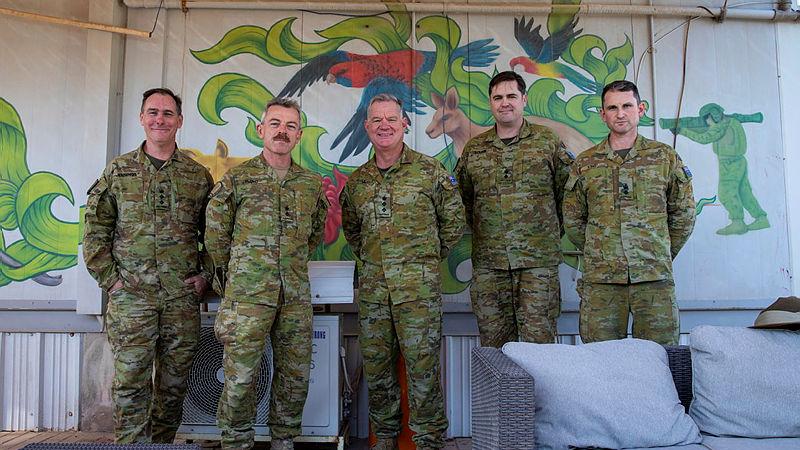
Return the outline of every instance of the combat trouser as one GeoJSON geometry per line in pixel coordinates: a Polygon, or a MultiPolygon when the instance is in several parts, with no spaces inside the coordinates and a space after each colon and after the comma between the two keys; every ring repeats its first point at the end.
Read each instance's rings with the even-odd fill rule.
{"type": "Polygon", "coordinates": [[[301,434],[302,415],[308,391],[312,346],[312,306],[307,302],[288,303],[281,301],[278,307],[273,306],[225,300],[220,307],[215,324],[216,336],[224,346],[223,365],[225,381],[218,408],[218,423],[222,436],[221,443],[223,448],[249,449],[253,447],[255,434],[253,426],[256,414],[256,392],[257,378],[268,334],[272,342],[273,368],[268,425],[273,439],[290,439],[301,434]]]}
{"type": "Polygon", "coordinates": [[[397,362],[401,353],[405,360],[410,414],[409,427],[415,434],[412,438],[418,449],[439,449],[444,447],[444,437],[448,426],[440,380],[440,357],[442,326],[441,298],[438,294],[434,297],[429,296],[398,304],[392,304],[384,276],[365,277],[360,277],[359,320],[360,326],[359,343],[363,357],[369,396],[369,414],[373,432],[380,438],[398,437],[401,427],[400,389],[397,372],[397,362]]]}
{"type": "Polygon", "coordinates": [[[115,373],[112,386],[112,398],[114,411],[115,439],[116,443],[172,443],[182,417],[182,406],[187,387],[187,379],[197,347],[200,327],[199,300],[195,293],[172,299],[165,291],[155,295],[143,295],[131,292],[128,288],[122,288],[109,295],[106,322],[108,338],[114,358],[115,373]]]}
{"type": "Polygon", "coordinates": [[[626,338],[627,334],[629,312],[633,317],[633,326],[632,333],[635,338],[651,340],[664,345],[677,345],[680,331],[679,312],[675,298],[674,281],[664,280],[631,284],[617,284],[591,283],[578,280],[578,292],[581,298],[580,307],[580,334],[583,342],[591,342],[626,338]]]}
{"type": "Polygon", "coordinates": [[[477,318],[481,342],[481,346],[500,348],[506,342],[519,341],[541,343],[554,343],[557,335],[557,322],[561,308],[560,287],[557,266],[506,270],[474,268],[470,290],[473,311],[477,318]]]}

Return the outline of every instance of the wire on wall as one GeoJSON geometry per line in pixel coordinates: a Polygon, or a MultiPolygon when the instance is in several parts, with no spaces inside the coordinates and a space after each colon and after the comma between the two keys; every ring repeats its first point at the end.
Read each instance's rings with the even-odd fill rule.
{"type": "MultiPolygon", "coordinates": [[[[688,47],[690,31],[691,19],[686,24],[686,26],[683,49],[681,84],[680,93],[678,99],[678,103],[675,120],[678,124],[681,116],[682,103],[684,96],[686,81],[687,65],[688,47]]],[[[675,148],[677,141],[677,133],[673,133],[673,142],[672,147],[675,148]]]]}

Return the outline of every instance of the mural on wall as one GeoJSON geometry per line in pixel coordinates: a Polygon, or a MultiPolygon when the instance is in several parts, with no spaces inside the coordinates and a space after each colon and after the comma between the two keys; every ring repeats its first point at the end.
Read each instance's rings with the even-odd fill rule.
{"type": "Polygon", "coordinates": [[[45,286],[59,286],[62,282],[62,276],[49,274],[76,266],[83,232],[83,206],[80,212],[80,223],[64,221],[54,216],[51,209],[53,202],[59,197],[63,197],[74,205],[73,193],[66,181],[58,175],[50,172],[30,172],[27,161],[27,142],[24,128],[16,109],[4,99],[0,97],[0,287],[16,282],[31,280],[45,286]],[[12,241],[17,234],[22,237],[12,241]]]}
{"type": "MultiPolygon", "coordinates": [[[[605,138],[608,129],[599,117],[599,87],[614,79],[632,78],[633,43],[647,40],[633,28],[614,27],[569,12],[544,16],[460,16],[409,14],[401,4],[386,3],[386,13],[357,17],[296,11],[280,13],[229,13],[224,21],[200,11],[191,17],[187,36],[167,35],[163,62],[171,68],[165,82],[185,94],[187,118],[181,141],[200,150],[188,150],[217,177],[262,147],[255,128],[265,102],[280,94],[304,97],[303,137],[293,159],[321,175],[330,204],[323,243],[313,256],[317,259],[349,259],[353,257],[341,232],[338,196],[349,175],[368,153],[359,117],[369,96],[386,89],[404,99],[413,124],[412,145],[452,169],[468,140],[493,125],[487,90],[490,77],[500,70],[516,69],[529,83],[526,119],[552,127],[575,153],[605,138]],[[184,54],[186,68],[166,59],[184,54]]],[[[784,197],[766,196],[760,192],[783,192],[782,178],[762,175],[782,168],[782,159],[772,157],[778,143],[765,144],[764,127],[751,128],[747,123],[763,123],[762,114],[732,114],[709,102],[695,117],[682,119],[679,127],[662,120],[658,125],[694,141],[688,144],[697,183],[706,191],[698,192],[697,213],[721,222],[706,220],[696,231],[697,254],[684,253],[685,279],[720,260],[736,266],[735,252],[746,252],[771,264],[785,266],[786,255],[764,255],[760,248],[786,247],[784,197]],[[723,239],[743,232],[747,238],[720,253],[710,238],[723,239]],[[758,159],[747,160],[746,129],[759,142],[758,159]],[[713,182],[714,164],[719,166],[719,186],[703,186],[703,181],[713,182]],[[722,205],[711,213],[703,212],[708,205],[722,205]],[[716,156],[701,149],[709,143],[716,156]]],[[[25,134],[19,114],[7,101],[1,101],[0,110],[0,285],[8,298],[29,298],[31,285],[70,287],[72,272],[64,272],[77,264],[83,223],[60,220],[62,208],[74,205],[73,192],[64,178],[49,172],[30,173],[28,167],[49,168],[55,149],[38,145],[28,153],[25,146],[59,123],[57,116],[25,134]]],[[[470,239],[462,239],[444,265],[444,292],[454,294],[468,287],[470,239]]],[[[784,282],[766,268],[750,277],[740,276],[734,280],[754,298],[784,282]]],[[[580,269],[580,255],[567,240],[562,241],[566,264],[580,269]]],[[[11,102],[25,114],[34,110],[34,96],[22,94],[11,102]]],[[[151,81],[142,66],[134,63],[126,68],[126,78],[151,81]]],[[[718,296],[719,287],[691,288],[690,299],[718,296]]],[[[11,86],[26,86],[22,70],[3,74],[11,86]]],[[[736,100],[721,94],[715,102],[737,111],[736,100]]],[[[125,121],[132,139],[141,140],[139,124],[125,121]]],[[[152,58],[142,43],[130,43],[131,51],[152,58]]],[[[38,37],[28,35],[24,51],[32,54],[38,37]]],[[[74,111],[80,101],[65,93],[63,100],[74,111]]],[[[780,115],[769,107],[759,103],[772,121],[780,115]]],[[[47,70],[49,77],[64,77],[58,70],[47,70]]],[[[646,115],[640,125],[653,126],[653,120],[646,115]]],[[[62,85],[43,77],[39,84],[62,85]]],[[[753,67],[770,70],[769,61],[753,67]]],[[[81,182],[70,184],[81,195],[81,182]]],[[[729,297],[746,295],[738,288],[729,297]]],[[[141,92],[125,92],[134,99],[141,92]]]]}
{"type": "MultiPolygon", "coordinates": [[[[432,140],[445,136],[450,140],[431,155],[452,171],[467,141],[493,125],[487,89],[492,75],[498,71],[519,67],[537,79],[529,86],[526,116],[532,122],[551,127],[572,150],[581,151],[606,137],[607,129],[597,113],[600,105],[599,87],[613,80],[625,78],[633,53],[632,43],[627,36],[622,44],[612,48],[599,36],[580,33],[576,11],[549,15],[546,23],[547,37],[542,36],[542,24],[537,24],[534,18],[508,18],[523,56],[512,57],[507,68],[497,66],[498,47],[492,38],[462,42],[462,29],[453,18],[440,15],[423,16],[414,23],[402,4],[388,4],[386,14],[346,18],[317,31],[319,42],[306,42],[297,37],[291,27],[298,17],[282,18],[267,29],[249,24],[229,29],[218,42],[209,48],[190,51],[194,58],[207,65],[218,64],[240,55],[253,55],[267,63],[272,69],[301,65],[284,86],[265,86],[247,74],[228,72],[213,75],[204,84],[197,98],[198,111],[206,122],[218,126],[227,126],[220,113],[229,107],[247,112],[248,120],[244,130],[244,139],[259,149],[262,145],[255,128],[264,104],[275,96],[297,96],[316,83],[334,84],[351,90],[361,99],[344,127],[331,131],[317,124],[325,119],[302,116],[303,133],[298,150],[293,153],[294,162],[321,174],[330,203],[323,245],[315,253],[314,258],[334,260],[354,258],[342,234],[338,196],[348,177],[356,167],[347,164],[348,158],[361,154],[370,146],[363,125],[369,100],[377,93],[388,92],[402,99],[406,116],[415,115],[418,122],[428,120],[425,131],[432,140]],[[319,138],[326,133],[336,134],[331,147],[339,151],[335,162],[327,161],[320,153],[319,138]],[[341,48],[353,40],[368,45],[374,53],[347,52],[341,48]],[[435,50],[425,51],[412,48],[411,30],[417,42],[429,40],[435,50]],[[581,92],[564,99],[565,83],[575,87],[581,92]]],[[[467,287],[469,280],[458,278],[457,268],[471,257],[471,240],[466,236],[453,250],[443,268],[443,289],[445,293],[459,293],[467,287]]],[[[213,156],[194,151],[195,157],[213,170],[231,163],[225,144],[219,142],[213,156]]],[[[569,265],[578,266],[577,255],[567,257],[569,265]]],[[[645,116],[641,125],[652,126],[653,120],[645,116]]],[[[569,256],[574,248],[566,239],[564,243],[569,256]]]]}
{"type": "Polygon", "coordinates": [[[670,130],[673,134],[682,135],[699,144],[712,144],[712,151],[717,155],[719,172],[718,191],[719,201],[726,210],[730,221],[728,225],[715,231],[720,235],[740,235],[748,232],[769,228],[770,224],[766,213],[753,193],[749,177],[746,158],[747,144],[743,123],[763,123],[762,113],[746,114],[726,114],[723,108],[715,103],[708,103],[701,107],[696,117],[686,117],[679,119],[660,119],[659,123],[661,128],[670,130]],[[754,219],[749,224],[744,223],[744,210],[754,219]]]}

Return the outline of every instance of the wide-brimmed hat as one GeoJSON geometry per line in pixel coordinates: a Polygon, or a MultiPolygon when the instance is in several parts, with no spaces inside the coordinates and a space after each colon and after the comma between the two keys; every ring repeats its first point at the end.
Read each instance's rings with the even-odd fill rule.
{"type": "Polygon", "coordinates": [[[800,298],[792,296],[793,297],[784,297],[778,298],[775,302],[759,313],[752,328],[771,329],[778,329],[800,330],[800,298]]]}

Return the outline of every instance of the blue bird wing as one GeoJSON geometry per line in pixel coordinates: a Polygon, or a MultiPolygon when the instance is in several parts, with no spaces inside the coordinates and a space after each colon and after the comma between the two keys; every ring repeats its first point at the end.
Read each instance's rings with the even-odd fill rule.
{"type": "Polygon", "coordinates": [[[425,114],[422,108],[426,105],[419,100],[415,89],[409,86],[402,81],[387,77],[377,77],[368,84],[363,90],[360,102],[354,114],[333,141],[331,148],[336,147],[347,138],[344,148],[339,159],[340,163],[350,156],[359,154],[370,145],[369,140],[363,123],[367,120],[367,111],[369,103],[374,96],[384,92],[401,99],[404,117],[409,118],[409,113],[425,114]]]}
{"type": "Polygon", "coordinates": [[[496,50],[500,47],[493,44],[493,39],[483,39],[471,42],[463,46],[457,48],[451,55],[450,61],[452,61],[460,57],[465,57],[463,66],[476,67],[489,67],[496,59],[500,55],[496,50]]]}
{"type": "Polygon", "coordinates": [[[530,58],[535,61],[539,62],[544,45],[544,40],[539,31],[542,25],[538,25],[535,29],[530,29],[532,28],[534,21],[532,17],[528,23],[524,16],[520,19],[514,18],[514,37],[528,56],[530,58]]]}
{"type": "Polygon", "coordinates": [[[312,84],[323,79],[334,65],[343,62],[348,61],[350,58],[347,52],[337,50],[317,56],[308,61],[302,68],[295,73],[284,88],[280,92],[276,97],[288,97],[302,94],[302,92],[312,84]]]}
{"type": "Polygon", "coordinates": [[[561,28],[552,33],[545,41],[543,50],[540,56],[542,58],[541,63],[548,63],[559,59],[564,51],[568,48],[571,42],[582,30],[575,30],[578,20],[576,16],[574,20],[566,24],[561,28]]]}
{"type": "Polygon", "coordinates": [[[557,60],[565,50],[569,47],[570,43],[582,30],[575,30],[578,20],[576,16],[573,21],[568,23],[545,39],[540,34],[541,24],[532,29],[534,22],[532,17],[529,22],[523,17],[514,21],[514,34],[515,38],[526,53],[530,58],[540,64],[546,64],[557,60]]]}

